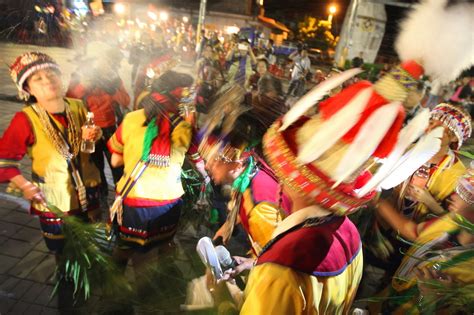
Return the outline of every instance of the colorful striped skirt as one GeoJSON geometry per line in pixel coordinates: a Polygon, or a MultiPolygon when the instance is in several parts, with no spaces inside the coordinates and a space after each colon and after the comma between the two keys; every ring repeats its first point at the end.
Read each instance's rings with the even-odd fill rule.
{"type": "Polygon", "coordinates": [[[171,240],[174,236],[178,227],[178,222],[181,214],[182,200],[179,199],[168,204],[158,206],[144,207],[131,207],[123,204],[123,219],[122,224],[119,228],[119,246],[122,248],[136,248],[147,249],[152,245],[171,240]]]}

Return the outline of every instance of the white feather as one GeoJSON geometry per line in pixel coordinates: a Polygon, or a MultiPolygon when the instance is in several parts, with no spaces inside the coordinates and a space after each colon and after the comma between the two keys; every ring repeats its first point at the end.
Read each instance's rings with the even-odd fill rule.
{"type": "Polygon", "coordinates": [[[406,19],[401,24],[401,30],[396,41],[396,49],[401,60],[410,60],[421,61],[427,75],[433,78],[439,78],[443,84],[453,80],[464,70],[474,63],[474,44],[472,33],[474,26],[474,4],[465,2],[446,7],[446,0],[426,0],[415,6],[406,19]]]}
{"type": "Polygon", "coordinates": [[[373,176],[361,189],[357,191],[357,195],[360,197],[364,196],[377,187],[384,178],[389,175],[392,169],[398,161],[407,148],[421,136],[429,125],[430,115],[430,110],[426,108],[421,110],[419,114],[414,117],[400,132],[397,143],[392,151],[387,158],[383,160],[382,165],[373,176]]]}
{"type": "Polygon", "coordinates": [[[348,104],[319,126],[316,132],[306,141],[300,144],[299,147],[298,161],[304,164],[309,163],[317,159],[336,143],[341,138],[358,122],[362,113],[366,107],[367,103],[372,95],[373,89],[370,87],[361,91],[347,103],[348,104]]]}
{"type": "Polygon", "coordinates": [[[334,186],[338,185],[364,164],[371,155],[376,149],[385,136],[387,132],[393,124],[399,112],[401,106],[400,102],[394,102],[383,106],[374,111],[362,126],[345,154],[339,163],[336,170],[334,179],[336,182],[334,186]]]}
{"type": "Polygon", "coordinates": [[[408,178],[410,176],[421,166],[431,159],[439,150],[441,143],[441,139],[443,135],[444,131],[443,127],[437,127],[421,138],[415,146],[401,158],[397,164],[392,170],[389,176],[383,180],[379,186],[383,189],[389,189],[398,185],[408,178]]]}
{"type": "Polygon", "coordinates": [[[300,117],[310,108],[315,104],[333,89],[339,86],[344,82],[354,76],[362,72],[363,70],[359,68],[355,68],[343,72],[332,77],[318,85],[298,100],[293,106],[285,115],[283,118],[282,125],[278,131],[283,131],[300,117]]]}

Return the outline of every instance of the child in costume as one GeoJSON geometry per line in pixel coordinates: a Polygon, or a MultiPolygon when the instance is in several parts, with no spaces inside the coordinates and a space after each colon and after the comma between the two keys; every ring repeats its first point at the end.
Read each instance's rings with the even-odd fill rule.
{"type": "Polygon", "coordinates": [[[41,229],[48,249],[60,254],[64,245],[64,237],[61,232],[62,221],[48,209],[48,203],[67,214],[97,220],[100,215],[98,190],[100,182],[100,175],[89,154],[80,152],[81,140],[96,140],[102,135],[99,127],[89,130],[81,127],[85,124],[87,111],[82,102],[78,100],[65,98],[62,89],[60,66],[48,55],[38,52],[28,52],[18,57],[10,68],[11,77],[17,86],[21,97],[27,102],[21,112],[16,113],[0,141],[0,181],[4,182],[9,181],[22,192],[24,197],[31,201],[30,212],[40,218],[41,229]],[[27,153],[32,160],[32,181],[27,180],[19,171],[19,162],[27,153]]]}

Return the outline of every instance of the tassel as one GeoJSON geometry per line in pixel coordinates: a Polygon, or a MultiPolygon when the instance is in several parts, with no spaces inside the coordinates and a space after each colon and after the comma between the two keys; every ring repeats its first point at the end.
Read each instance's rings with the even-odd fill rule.
{"type": "Polygon", "coordinates": [[[285,115],[283,118],[282,125],[279,130],[279,132],[284,130],[293,123],[300,117],[305,114],[307,110],[313,106],[333,89],[339,86],[346,81],[356,75],[362,72],[363,70],[359,68],[355,68],[343,72],[330,78],[330,79],[324,81],[302,97],[301,97],[285,115]]]}
{"type": "MultiPolygon", "coordinates": [[[[309,130],[304,126],[302,129],[302,133],[311,135],[310,138],[299,145],[298,161],[304,164],[309,163],[317,159],[322,155],[340,139],[359,121],[360,117],[366,106],[373,92],[372,88],[366,88],[357,94],[348,104],[327,120],[318,126],[316,130],[309,130]]],[[[308,122],[309,124],[314,118],[308,122]]]]}
{"type": "Polygon", "coordinates": [[[380,185],[382,189],[389,189],[398,185],[410,176],[422,165],[431,159],[439,150],[441,143],[441,139],[444,132],[444,127],[437,127],[421,138],[415,146],[400,159],[390,173],[380,185]]]}
{"type": "Polygon", "coordinates": [[[337,186],[354,172],[362,166],[377,148],[394,122],[399,112],[401,104],[399,102],[395,102],[383,106],[374,111],[361,128],[356,137],[341,160],[336,170],[335,179],[336,182],[333,187],[337,186]]]}
{"type": "Polygon", "coordinates": [[[407,148],[421,136],[429,125],[430,115],[430,110],[425,108],[407,124],[408,125],[401,130],[396,146],[390,155],[384,160],[382,165],[374,175],[361,189],[357,191],[357,195],[360,197],[364,196],[377,187],[380,183],[392,170],[395,164],[396,164],[407,148]]]}

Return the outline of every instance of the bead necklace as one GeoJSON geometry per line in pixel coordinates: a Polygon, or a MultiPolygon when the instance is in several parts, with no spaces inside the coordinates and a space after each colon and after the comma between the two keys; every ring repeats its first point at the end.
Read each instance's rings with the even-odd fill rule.
{"type": "Polygon", "coordinates": [[[52,119],[46,111],[41,106],[33,105],[32,106],[39,118],[42,124],[43,130],[54,146],[58,152],[60,154],[67,160],[71,160],[76,157],[79,151],[81,138],[79,130],[76,125],[75,121],[72,116],[70,109],[66,102],[65,109],[66,117],[68,121],[67,136],[68,140],[66,141],[63,136],[58,133],[60,132],[56,130],[53,125],[52,119]]]}

